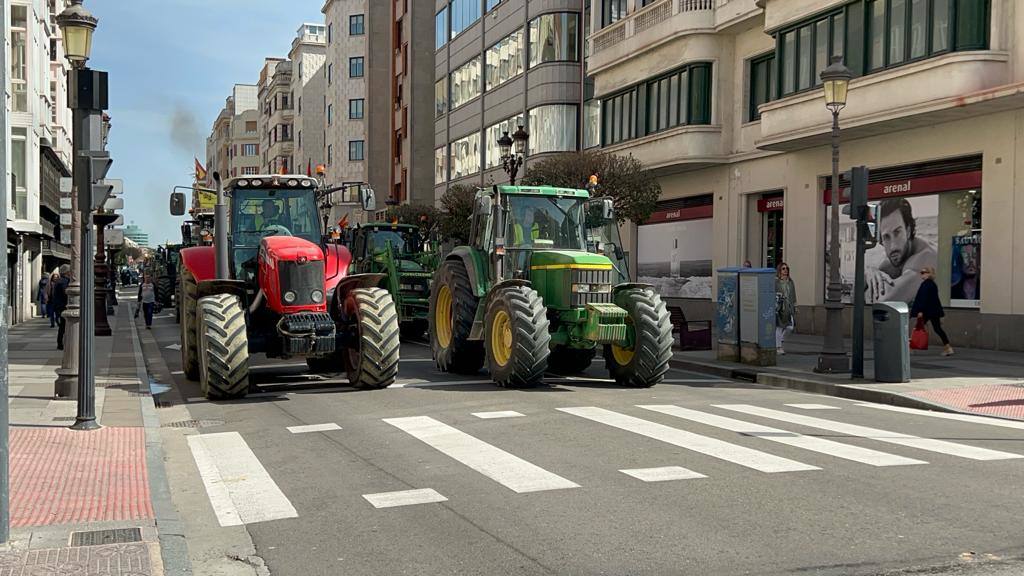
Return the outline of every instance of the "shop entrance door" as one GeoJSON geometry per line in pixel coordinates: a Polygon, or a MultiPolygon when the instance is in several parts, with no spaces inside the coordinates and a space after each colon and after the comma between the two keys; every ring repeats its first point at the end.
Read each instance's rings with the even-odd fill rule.
{"type": "Polygon", "coordinates": [[[762,217],[762,248],[761,261],[765,267],[776,268],[784,259],[784,200],[781,194],[763,195],[758,204],[759,211],[762,217]]]}

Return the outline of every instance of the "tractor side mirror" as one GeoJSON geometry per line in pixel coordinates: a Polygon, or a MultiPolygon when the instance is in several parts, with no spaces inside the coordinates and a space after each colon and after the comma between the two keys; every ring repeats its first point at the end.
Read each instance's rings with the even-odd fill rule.
{"type": "Polygon", "coordinates": [[[597,198],[588,202],[587,209],[590,222],[594,225],[600,225],[614,220],[614,204],[612,198],[597,198]]]}
{"type": "Polygon", "coordinates": [[[181,216],[185,214],[186,206],[185,194],[182,192],[172,192],[170,199],[170,213],[174,216],[181,216]]]}
{"type": "Polygon", "coordinates": [[[360,196],[360,203],[364,211],[373,211],[376,209],[375,194],[371,187],[361,187],[359,192],[360,196]]]}
{"type": "Polygon", "coordinates": [[[491,214],[493,203],[491,196],[481,196],[477,198],[475,210],[475,214],[481,216],[487,216],[491,214]]]}

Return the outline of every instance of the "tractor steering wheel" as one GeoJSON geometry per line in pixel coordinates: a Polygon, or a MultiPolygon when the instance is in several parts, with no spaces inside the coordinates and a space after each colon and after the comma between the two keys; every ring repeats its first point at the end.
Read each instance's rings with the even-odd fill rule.
{"type": "Polygon", "coordinates": [[[288,228],[282,225],[274,224],[265,227],[261,232],[263,237],[270,236],[292,236],[292,234],[288,228]]]}

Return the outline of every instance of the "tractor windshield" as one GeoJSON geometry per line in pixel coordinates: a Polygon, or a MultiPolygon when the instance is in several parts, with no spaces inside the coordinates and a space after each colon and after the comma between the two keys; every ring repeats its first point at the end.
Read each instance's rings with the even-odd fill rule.
{"type": "Polygon", "coordinates": [[[586,200],[581,198],[533,195],[508,194],[504,197],[507,209],[505,243],[508,248],[525,250],[540,249],[587,250],[583,229],[584,209],[586,200]]]}
{"type": "Polygon", "coordinates": [[[235,189],[232,199],[232,242],[233,246],[258,247],[261,238],[272,235],[300,237],[314,243],[320,243],[320,232],[317,206],[313,189],[235,189]]]}
{"type": "Polygon", "coordinates": [[[422,241],[418,238],[419,233],[406,229],[385,230],[381,229],[374,231],[369,235],[367,248],[370,254],[375,255],[383,254],[386,250],[388,242],[390,243],[396,256],[421,252],[421,245],[422,241]]]}

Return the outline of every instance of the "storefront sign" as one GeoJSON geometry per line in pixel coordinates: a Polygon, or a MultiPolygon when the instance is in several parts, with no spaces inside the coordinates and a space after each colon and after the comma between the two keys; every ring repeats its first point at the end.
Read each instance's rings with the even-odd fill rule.
{"type": "Polygon", "coordinates": [[[780,196],[775,196],[773,197],[762,198],[758,200],[757,205],[758,212],[763,212],[784,211],[784,197],[780,196]]]}
{"type": "Polygon", "coordinates": [[[651,215],[643,224],[649,224],[710,218],[713,216],[713,204],[705,205],[654,211],[651,215]]]}
{"type": "MultiPolygon", "coordinates": [[[[878,200],[895,196],[907,196],[941,192],[980,188],[982,184],[982,171],[973,171],[934,176],[930,176],[892,181],[870,183],[868,187],[868,195],[870,200],[878,200]]],[[[830,189],[823,192],[823,200],[826,205],[831,203],[830,189]]],[[[845,193],[840,196],[841,203],[848,201],[845,193]]]]}

